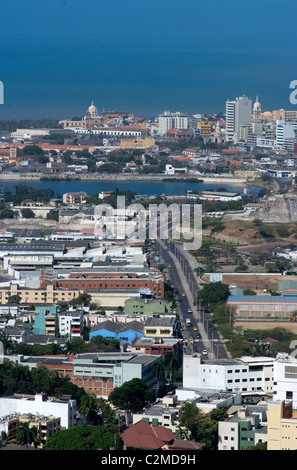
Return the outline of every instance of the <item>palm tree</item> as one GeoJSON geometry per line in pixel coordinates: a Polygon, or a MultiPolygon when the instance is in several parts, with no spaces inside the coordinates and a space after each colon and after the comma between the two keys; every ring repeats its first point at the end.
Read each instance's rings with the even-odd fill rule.
{"type": "Polygon", "coordinates": [[[6,446],[9,440],[9,438],[8,434],[4,431],[1,432],[0,443],[0,447],[2,446],[6,446]]]}
{"type": "Polygon", "coordinates": [[[163,358],[164,362],[164,366],[167,373],[168,374],[169,372],[169,380],[171,385],[172,383],[173,375],[180,365],[173,351],[171,351],[165,353],[163,358]]]}
{"type": "Polygon", "coordinates": [[[95,394],[87,394],[83,395],[80,401],[80,406],[79,411],[82,415],[87,416],[88,416],[91,424],[95,421],[98,416],[99,403],[97,398],[95,394]]]}
{"type": "Polygon", "coordinates": [[[20,444],[25,445],[27,449],[29,444],[30,445],[35,442],[36,436],[36,430],[37,430],[36,426],[31,427],[30,425],[31,421],[27,421],[29,422],[23,422],[18,424],[17,433],[17,438],[20,444]]]}

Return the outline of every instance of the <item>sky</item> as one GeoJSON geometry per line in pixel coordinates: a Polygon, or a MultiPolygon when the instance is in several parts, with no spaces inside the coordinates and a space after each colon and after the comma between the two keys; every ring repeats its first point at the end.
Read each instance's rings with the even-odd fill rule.
{"type": "Polygon", "coordinates": [[[245,94],[254,101],[258,94],[263,112],[281,108],[296,109],[289,101],[291,81],[297,79],[296,47],[297,43],[296,12],[296,0],[213,0],[208,2],[200,0],[152,0],[145,2],[141,0],[83,0],[0,0],[1,11],[0,18],[0,80],[4,85],[4,104],[0,104],[0,119],[63,119],[84,115],[92,101],[101,110],[129,111],[144,117],[154,117],[165,110],[186,112],[190,114],[224,112],[226,100],[245,94]]]}

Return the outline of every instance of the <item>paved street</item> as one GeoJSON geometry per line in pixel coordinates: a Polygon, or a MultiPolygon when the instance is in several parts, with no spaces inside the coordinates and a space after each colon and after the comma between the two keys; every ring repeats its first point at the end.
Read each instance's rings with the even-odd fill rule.
{"type": "Polygon", "coordinates": [[[188,257],[192,256],[183,249],[183,244],[170,240],[162,241],[158,238],[155,243],[159,250],[161,260],[167,267],[167,274],[176,289],[177,295],[176,294],[178,312],[184,325],[186,318],[190,318],[193,326],[189,327],[184,326],[183,333],[187,341],[187,347],[186,352],[190,354],[195,352],[202,353],[203,350],[207,350],[208,354],[204,357],[209,359],[218,358],[228,358],[225,348],[217,331],[214,326],[211,326],[211,315],[198,307],[196,300],[199,289],[196,273],[193,270],[193,265],[190,264],[188,257]],[[197,334],[201,334],[201,339],[197,338],[197,334]],[[193,338],[193,343],[189,342],[189,338],[193,338]],[[188,314],[189,308],[194,313],[188,314]]]}

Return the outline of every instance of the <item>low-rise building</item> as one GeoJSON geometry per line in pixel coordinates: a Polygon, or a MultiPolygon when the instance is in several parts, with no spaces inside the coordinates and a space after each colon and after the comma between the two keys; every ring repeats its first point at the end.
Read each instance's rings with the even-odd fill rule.
{"type": "Polygon", "coordinates": [[[144,336],[148,337],[159,338],[172,338],[176,337],[177,329],[177,324],[176,315],[172,315],[171,317],[156,317],[148,318],[144,326],[144,336]]]}
{"type": "Polygon", "coordinates": [[[82,204],[86,202],[88,198],[88,194],[82,191],[78,192],[68,192],[63,194],[63,198],[62,199],[64,204],[82,204]]]}
{"type": "Polygon", "coordinates": [[[273,393],[274,371],[274,358],[266,357],[245,357],[230,359],[204,360],[198,355],[183,355],[183,388],[193,390],[216,392],[251,393],[273,393]]]}
{"type": "Polygon", "coordinates": [[[178,402],[176,395],[165,395],[162,399],[158,399],[152,406],[149,406],[137,413],[133,413],[133,425],[142,420],[153,426],[163,426],[175,433],[178,429],[179,421],[181,414],[181,409],[184,403],[178,402]]]}
{"type": "Polygon", "coordinates": [[[173,352],[176,357],[181,357],[182,352],[183,344],[182,340],[177,338],[159,338],[157,337],[153,338],[149,338],[146,337],[142,338],[138,338],[132,343],[131,347],[131,351],[139,354],[154,354],[161,355],[167,352],[173,352]]]}
{"type": "Polygon", "coordinates": [[[250,319],[259,319],[259,318],[276,320],[281,319],[292,318],[293,312],[297,310],[297,296],[280,296],[258,295],[244,295],[242,296],[229,296],[227,302],[228,306],[233,307],[234,312],[233,312],[235,320],[237,318],[241,320],[250,319]]]}
{"type": "Polygon", "coordinates": [[[165,314],[167,313],[170,314],[172,310],[172,303],[166,300],[162,299],[153,299],[149,300],[136,297],[125,300],[125,315],[130,316],[141,315],[148,316],[152,316],[156,313],[165,314]]]}
{"type": "Polygon", "coordinates": [[[123,342],[130,344],[138,338],[145,336],[143,332],[144,328],[143,323],[136,321],[132,321],[125,323],[121,323],[109,320],[105,320],[107,321],[100,323],[93,327],[89,335],[90,340],[95,337],[100,336],[107,339],[117,339],[123,342]]]}
{"type": "Polygon", "coordinates": [[[145,355],[121,352],[115,352],[113,353],[90,353],[65,356],[33,356],[29,357],[19,356],[6,356],[9,360],[30,368],[40,367],[44,367],[51,371],[56,372],[63,377],[69,377],[71,383],[83,388],[87,394],[88,393],[107,399],[114,388],[122,385],[126,382],[136,378],[143,380],[149,391],[155,392],[156,388],[164,386],[164,378],[157,378],[154,372],[154,364],[162,362],[162,356],[152,355],[145,355]]]}

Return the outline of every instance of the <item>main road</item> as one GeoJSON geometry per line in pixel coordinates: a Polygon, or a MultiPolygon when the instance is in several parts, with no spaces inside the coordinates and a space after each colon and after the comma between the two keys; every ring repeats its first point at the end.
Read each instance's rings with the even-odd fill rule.
{"type": "Polygon", "coordinates": [[[162,241],[158,238],[153,242],[158,249],[161,260],[161,262],[167,266],[167,276],[172,282],[176,292],[177,307],[183,327],[183,334],[185,338],[187,347],[186,352],[190,354],[196,352],[202,354],[203,351],[207,351],[207,355],[203,355],[204,358],[212,359],[215,358],[228,358],[225,346],[221,339],[220,335],[211,321],[211,313],[207,312],[197,305],[197,297],[199,290],[199,286],[196,274],[193,269],[189,260],[189,255],[184,249],[183,243],[177,242],[170,239],[162,241]],[[186,318],[191,318],[192,326],[186,328],[185,323],[186,318]],[[187,312],[192,311],[192,313],[187,312]]]}

